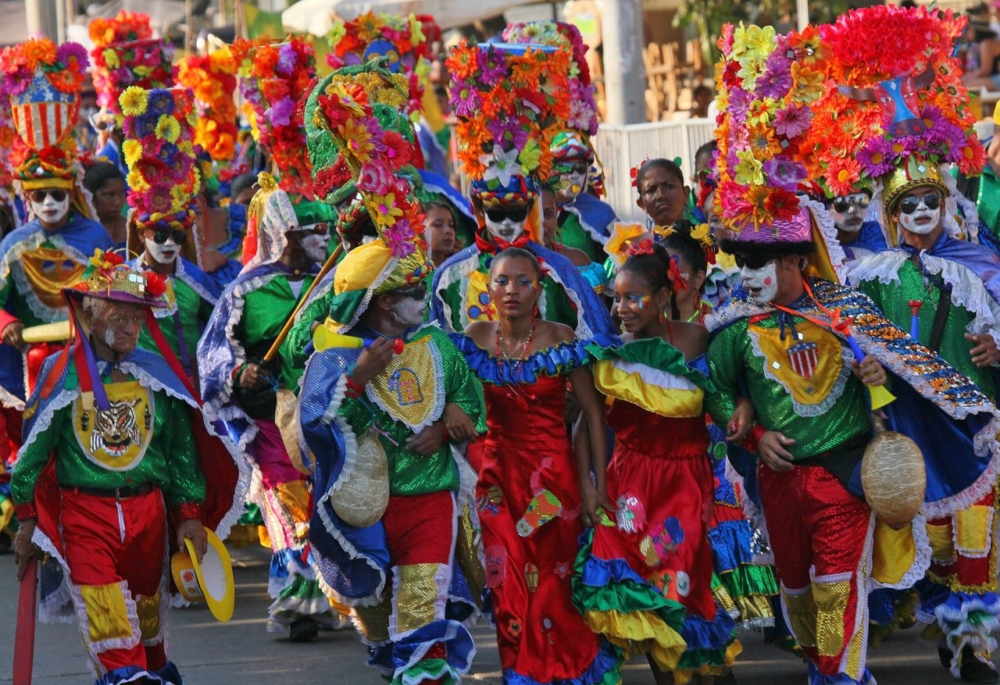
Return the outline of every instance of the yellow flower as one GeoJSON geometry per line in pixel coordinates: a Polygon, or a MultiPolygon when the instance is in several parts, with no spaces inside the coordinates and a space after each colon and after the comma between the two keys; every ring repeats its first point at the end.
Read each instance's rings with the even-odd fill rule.
{"type": "Polygon", "coordinates": [[[353,158],[360,164],[368,161],[374,148],[371,138],[371,134],[365,125],[351,118],[337,130],[345,142],[345,152],[348,156],[353,158]]]}
{"type": "Polygon", "coordinates": [[[149,189],[149,185],[142,176],[138,169],[134,169],[128,173],[126,180],[128,187],[132,190],[139,192],[141,192],[149,189]]]}
{"type": "Polygon", "coordinates": [[[188,189],[180,185],[176,185],[171,188],[170,193],[174,210],[178,211],[184,207],[191,198],[188,192],[188,189]]]}
{"type": "Polygon", "coordinates": [[[693,238],[703,245],[707,244],[711,244],[711,234],[709,225],[707,223],[703,223],[692,229],[690,235],[693,238]]]}
{"type": "Polygon", "coordinates": [[[373,195],[367,203],[371,215],[377,225],[388,227],[395,225],[397,218],[403,216],[403,210],[394,205],[396,201],[394,193],[389,193],[385,195],[373,195]]]}
{"type": "Polygon", "coordinates": [[[156,136],[164,139],[171,143],[175,143],[180,135],[180,125],[176,118],[170,115],[164,115],[160,116],[155,129],[156,136]]]}
{"type": "Polygon", "coordinates": [[[148,99],[147,91],[137,86],[129,86],[122,94],[119,100],[122,112],[126,116],[138,116],[142,114],[146,111],[148,99]]]}
{"type": "Polygon", "coordinates": [[[761,27],[754,25],[747,27],[742,24],[734,31],[734,38],[731,58],[742,62],[746,57],[755,60],[766,60],[767,56],[773,51],[776,46],[774,26],[761,27]]]}
{"type": "Polygon", "coordinates": [[[417,45],[427,40],[422,31],[422,25],[413,13],[409,15],[409,20],[411,35],[411,41],[413,45],[417,45]]]}
{"type": "Polygon", "coordinates": [[[108,48],[103,51],[102,55],[106,64],[109,69],[117,69],[121,66],[120,63],[117,52],[113,48],[108,48]]]}
{"type": "Polygon", "coordinates": [[[739,160],[734,170],[736,183],[742,185],[762,185],[764,181],[762,164],[754,155],[751,151],[737,151],[736,155],[739,160]]]}
{"type": "Polygon", "coordinates": [[[142,156],[142,145],[138,140],[132,139],[128,139],[123,143],[122,148],[125,158],[126,164],[130,167],[134,166],[142,156]]]}

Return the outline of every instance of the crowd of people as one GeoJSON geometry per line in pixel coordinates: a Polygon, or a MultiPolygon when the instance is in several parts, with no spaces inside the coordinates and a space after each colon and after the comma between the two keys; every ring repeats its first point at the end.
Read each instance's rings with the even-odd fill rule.
{"type": "Polygon", "coordinates": [[[172,46],[153,35],[147,16],[127,13],[91,24],[94,50],[35,38],[0,52],[0,88],[11,109],[0,121],[0,198],[10,230],[0,243],[0,540],[13,547],[20,579],[40,574],[39,616],[77,621],[97,684],[183,682],[167,648],[167,610],[179,600],[168,572],[170,555],[189,546],[201,560],[212,536],[270,548],[268,630],[301,642],[353,624],[368,649],[368,664],[395,685],[454,685],[469,671],[476,651],[469,625],[489,615],[507,685],[615,685],[627,659],[646,658],[656,683],[735,683],[742,632],[762,632],[769,643],[800,656],[811,685],[870,684],[866,652],[896,629],[919,622],[946,670],[966,683],[996,683],[999,413],[995,404],[1000,356],[1000,138],[982,143],[954,44],[966,31],[966,19],[938,9],[878,5],[784,35],[767,26],[727,26],[717,44],[715,139],[696,151],[691,182],[665,149],[635,165],[631,180],[645,223],[624,223],[602,198],[605,174],[592,146],[599,116],[579,30],[567,23],[510,24],[496,43],[462,43],[448,52],[436,87],[428,78],[440,32],[430,17],[367,14],[336,26],[324,77],[307,43],[246,41],[172,65],[172,46]],[[87,79],[97,89],[96,146],[76,130],[87,79]]]}

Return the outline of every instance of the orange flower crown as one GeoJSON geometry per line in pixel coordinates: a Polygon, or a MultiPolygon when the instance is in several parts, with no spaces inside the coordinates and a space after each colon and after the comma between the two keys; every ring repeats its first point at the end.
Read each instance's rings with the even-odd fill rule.
{"type": "Polygon", "coordinates": [[[177,80],[179,84],[193,90],[197,108],[197,118],[195,134],[195,141],[214,161],[230,161],[235,155],[237,133],[237,110],[233,95],[237,85],[236,64],[231,51],[227,46],[205,56],[191,55],[180,61],[177,80]]]}
{"type": "Polygon", "coordinates": [[[96,47],[90,52],[94,64],[92,73],[99,106],[104,110],[119,115],[118,100],[123,91],[131,86],[147,89],[168,88],[174,85],[174,46],[163,38],[154,38],[149,15],[122,10],[112,19],[95,19],[90,26],[90,35],[96,47]]]}
{"type": "Polygon", "coordinates": [[[552,165],[551,143],[556,134],[565,128],[570,111],[568,82],[571,58],[568,50],[545,46],[493,44],[469,45],[464,41],[452,51],[446,63],[452,77],[449,87],[451,105],[458,118],[456,132],[460,144],[458,155],[463,171],[473,179],[474,192],[499,192],[511,186],[518,176],[548,178],[552,165]]]}

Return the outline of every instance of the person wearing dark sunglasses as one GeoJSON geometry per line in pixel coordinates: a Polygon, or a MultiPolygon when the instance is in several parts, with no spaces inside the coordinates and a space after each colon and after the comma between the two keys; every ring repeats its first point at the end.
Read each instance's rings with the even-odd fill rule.
{"type": "MultiPolygon", "coordinates": [[[[942,172],[935,164],[911,160],[882,183],[891,237],[898,239],[898,247],[866,257],[852,268],[851,283],[867,295],[888,319],[971,380],[981,393],[996,403],[1000,360],[1000,261],[987,246],[953,237],[960,231],[955,217],[949,214],[946,200],[950,194],[942,172]]],[[[975,550],[966,543],[957,544],[949,554],[955,562],[944,566],[932,565],[927,596],[953,604],[941,587],[996,588],[996,576],[976,560],[997,553],[995,533],[981,530],[982,536],[975,550]]],[[[960,672],[963,682],[997,682],[996,671],[991,665],[989,651],[965,645],[956,653],[947,647],[938,648],[942,663],[960,672]]],[[[993,489],[967,510],[927,523],[936,526],[950,540],[957,521],[968,521],[976,512],[999,505],[993,489]]],[[[978,645],[988,644],[989,635],[980,628],[974,628],[971,635],[978,645]]],[[[976,592],[959,604],[983,601],[976,592]]],[[[942,620],[941,629],[948,629],[948,624],[942,620]]],[[[935,559],[942,553],[935,547],[935,559]]]]}

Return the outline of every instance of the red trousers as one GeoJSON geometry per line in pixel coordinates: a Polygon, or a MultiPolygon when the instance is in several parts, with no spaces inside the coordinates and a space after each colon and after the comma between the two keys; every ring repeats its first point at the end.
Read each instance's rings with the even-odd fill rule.
{"type": "Polygon", "coordinates": [[[867,641],[867,581],[870,573],[871,511],[865,502],[848,492],[833,475],[820,466],[797,466],[786,472],[774,471],[761,462],[759,469],[760,497],[781,586],[782,599],[791,630],[808,657],[823,675],[845,674],[860,681],[864,673],[867,641]]]}
{"type": "Polygon", "coordinates": [[[160,612],[161,590],[165,592],[164,577],[164,557],[166,545],[166,519],[163,498],[159,490],[135,497],[119,500],[109,497],[94,496],[64,489],[62,493],[61,530],[63,547],[82,636],[90,657],[99,671],[109,671],[128,666],[157,671],[166,666],[164,614],[160,612]]]}

